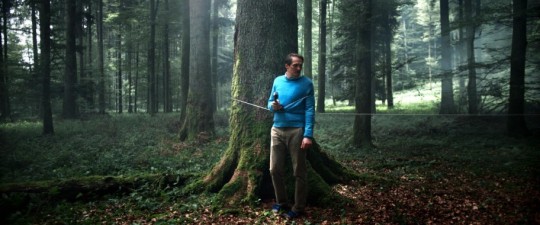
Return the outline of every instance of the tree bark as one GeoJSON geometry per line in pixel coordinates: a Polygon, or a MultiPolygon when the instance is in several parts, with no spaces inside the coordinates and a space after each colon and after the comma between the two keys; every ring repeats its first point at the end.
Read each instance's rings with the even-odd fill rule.
{"type": "Polygon", "coordinates": [[[75,0],[65,0],[66,14],[67,14],[65,22],[66,22],[66,39],[65,60],[64,83],[63,113],[63,117],[69,119],[73,119],[78,117],[77,98],[77,92],[76,88],[77,82],[76,41],[76,37],[75,33],[76,29],[76,20],[75,16],[76,12],[76,7],[75,0]]]}
{"type": "MultiPolygon", "coordinates": [[[[393,81],[392,70],[392,48],[391,50],[393,32],[390,26],[390,22],[391,18],[390,12],[388,11],[385,17],[385,22],[383,22],[384,31],[385,35],[384,40],[384,50],[385,61],[384,59],[385,64],[384,68],[385,80],[386,81],[385,86],[385,93],[387,101],[387,109],[394,109],[393,92],[393,84],[392,79],[393,81]]],[[[406,38],[404,36],[404,41],[406,38]]]]}
{"type": "Polygon", "coordinates": [[[51,31],[50,24],[51,26],[50,9],[50,0],[41,0],[41,6],[39,11],[40,25],[40,35],[41,39],[40,44],[41,51],[40,60],[40,67],[42,74],[42,96],[41,100],[43,113],[43,134],[54,134],[53,120],[52,116],[50,87],[51,63],[51,31]]]}
{"type": "Polygon", "coordinates": [[[8,56],[7,52],[8,48],[7,44],[8,42],[7,28],[8,24],[8,14],[10,9],[11,1],[6,0],[2,0],[2,20],[1,31],[3,35],[0,39],[2,42],[0,45],[0,67],[0,112],[1,110],[0,120],[11,118],[11,112],[9,88],[9,73],[7,64],[8,60],[8,56]]]}
{"type": "Polygon", "coordinates": [[[164,2],[165,6],[164,9],[164,13],[165,19],[164,17],[163,34],[163,70],[164,68],[163,75],[163,90],[164,112],[172,112],[173,107],[172,106],[171,80],[170,65],[170,48],[169,25],[169,19],[170,21],[169,12],[169,1],[165,0],[164,2]]]}
{"type": "MultiPolygon", "coordinates": [[[[274,76],[285,72],[283,59],[287,54],[298,50],[297,37],[297,31],[296,2],[288,0],[268,0],[264,1],[238,0],[237,21],[235,32],[235,52],[232,93],[232,98],[254,103],[260,105],[266,105],[274,76]]],[[[203,179],[190,185],[191,189],[203,189],[207,191],[218,192],[223,204],[237,206],[243,203],[254,204],[257,199],[271,198],[273,194],[269,172],[270,129],[272,124],[272,115],[267,111],[234,101],[231,108],[229,148],[222,155],[221,159],[203,179]]],[[[332,160],[320,150],[320,146],[316,144],[309,150],[308,157],[311,166],[308,173],[308,180],[310,188],[308,198],[313,203],[329,200],[330,192],[329,183],[340,182],[351,178],[352,174],[338,163],[332,160]]],[[[293,181],[291,172],[291,176],[288,180],[293,181]]],[[[288,186],[293,188],[292,182],[288,186]]]]}
{"type": "Polygon", "coordinates": [[[148,46],[148,58],[147,62],[148,72],[148,100],[147,111],[152,115],[157,113],[157,95],[156,91],[157,87],[157,82],[155,70],[155,33],[157,8],[155,2],[157,0],[150,0],[150,13],[149,11],[150,19],[149,17],[150,23],[150,34],[148,46]]]}
{"type": "Polygon", "coordinates": [[[212,17],[211,22],[212,20],[211,37],[211,68],[212,88],[213,86],[212,93],[212,107],[214,111],[218,108],[217,96],[218,92],[218,70],[217,72],[218,64],[218,50],[219,26],[218,22],[219,16],[219,5],[217,0],[212,0],[212,17]]]}
{"type": "Polygon", "coordinates": [[[327,0],[320,0],[320,22],[319,26],[320,30],[319,51],[318,75],[318,86],[317,107],[316,105],[317,112],[324,113],[325,111],[326,75],[326,41],[327,29],[326,25],[327,5],[327,0]]]}
{"type": "Polygon", "coordinates": [[[465,18],[467,23],[466,32],[466,46],[467,58],[468,80],[467,90],[468,102],[468,114],[478,114],[478,103],[477,90],[476,65],[474,49],[475,31],[475,23],[472,16],[473,12],[472,1],[474,0],[465,0],[465,18]]]}
{"type": "MultiPolygon", "coordinates": [[[[179,121],[185,123],[185,119],[187,114],[187,102],[189,87],[189,69],[190,61],[189,57],[190,47],[190,33],[189,4],[189,0],[183,0],[182,11],[182,44],[181,60],[180,83],[180,98],[179,102],[180,114],[179,121]]],[[[187,134],[183,129],[180,133],[180,137],[184,139],[187,134]]]]}
{"type": "Polygon", "coordinates": [[[313,76],[312,72],[313,68],[312,63],[313,56],[312,43],[312,7],[312,0],[304,0],[304,28],[303,32],[304,40],[304,57],[308,60],[305,60],[303,70],[304,75],[310,78],[314,77],[313,76]]]}
{"type": "Polygon", "coordinates": [[[122,34],[121,36],[122,30],[123,25],[119,25],[118,28],[119,29],[118,33],[116,37],[116,42],[117,47],[116,51],[117,67],[117,79],[116,84],[117,88],[117,111],[119,114],[123,113],[123,80],[122,59],[122,34]]]}
{"type": "Polygon", "coordinates": [[[372,147],[371,126],[372,99],[371,95],[372,89],[372,81],[371,42],[371,0],[362,0],[362,4],[365,6],[361,16],[362,26],[357,27],[356,54],[356,62],[357,74],[355,80],[355,111],[358,115],[355,116],[355,120],[353,126],[353,145],[360,147],[372,147]]]}
{"type": "Polygon", "coordinates": [[[190,58],[189,75],[190,73],[187,107],[187,113],[184,124],[182,128],[181,135],[181,140],[196,140],[203,141],[214,134],[214,125],[213,114],[214,110],[212,102],[212,81],[209,64],[210,60],[210,0],[190,0],[189,6],[190,10],[190,58]]]}
{"type": "Polygon", "coordinates": [[[98,67],[99,75],[98,94],[99,114],[106,114],[105,91],[105,82],[104,59],[104,37],[103,18],[104,14],[103,9],[103,0],[98,0],[98,16],[97,20],[98,46],[98,67]]]}
{"type": "Polygon", "coordinates": [[[448,0],[440,0],[441,34],[441,72],[442,70],[441,79],[441,93],[440,114],[447,114],[456,113],[456,109],[454,101],[453,88],[452,61],[452,56],[450,38],[449,10],[449,5],[448,0]]]}
{"type": "Polygon", "coordinates": [[[508,133],[513,136],[519,136],[528,135],[529,131],[527,127],[523,116],[525,103],[524,93],[525,95],[525,67],[526,59],[527,37],[527,26],[526,28],[527,21],[526,17],[527,5],[527,0],[513,0],[513,26],[512,39],[511,62],[510,84],[509,103],[508,109],[507,128],[508,133]]]}

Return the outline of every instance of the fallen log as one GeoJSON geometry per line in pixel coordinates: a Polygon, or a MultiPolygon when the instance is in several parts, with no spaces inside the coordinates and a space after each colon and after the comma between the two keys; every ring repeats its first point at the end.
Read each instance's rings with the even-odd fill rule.
{"type": "Polygon", "coordinates": [[[120,195],[130,193],[138,189],[144,185],[153,185],[150,187],[161,188],[179,186],[183,186],[187,181],[196,176],[192,174],[176,175],[164,174],[147,174],[149,175],[132,176],[128,177],[120,176],[95,176],[75,178],[60,180],[41,181],[17,183],[0,184],[0,218],[6,218],[14,212],[25,209],[32,201],[85,201],[94,200],[107,195],[120,195]]]}

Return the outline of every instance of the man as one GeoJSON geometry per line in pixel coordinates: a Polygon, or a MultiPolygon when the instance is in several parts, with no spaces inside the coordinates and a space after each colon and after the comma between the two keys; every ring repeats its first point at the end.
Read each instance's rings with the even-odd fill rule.
{"type": "Polygon", "coordinates": [[[304,61],[303,56],[293,53],[286,56],[285,63],[286,73],[275,78],[270,97],[268,101],[268,107],[274,114],[273,126],[271,132],[270,172],[275,192],[276,203],[272,209],[276,214],[288,207],[288,201],[284,178],[284,173],[285,161],[287,154],[290,154],[292,162],[295,181],[295,193],[294,206],[287,212],[282,215],[288,218],[296,218],[304,212],[307,198],[307,175],[306,158],[307,150],[312,146],[314,118],[314,106],[315,104],[313,82],[308,78],[300,75],[304,61]]]}

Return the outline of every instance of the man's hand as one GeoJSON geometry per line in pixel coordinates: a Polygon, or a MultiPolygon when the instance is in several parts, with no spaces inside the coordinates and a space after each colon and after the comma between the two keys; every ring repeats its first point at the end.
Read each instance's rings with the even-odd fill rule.
{"type": "Polygon", "coordinates": [[[272,107],[274,111],[278,111],[282,109],[283,109],[283,107],[279,102],[279,100],[277,100],[272,103],[272,107]]]}
{"type": "Polygon", "coordinates": [[[312,140],[310,138],[304,137],[302,141],[301,148],[303,150],[309,150],[307,149],[311,148],[312,144],[312,140]]]}

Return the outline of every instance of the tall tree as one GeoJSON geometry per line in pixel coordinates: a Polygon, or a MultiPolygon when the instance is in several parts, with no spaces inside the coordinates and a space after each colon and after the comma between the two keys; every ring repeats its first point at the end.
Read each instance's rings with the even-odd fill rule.
{"type": "Polygon", "coordinates": [[[164,12],[163,36],[162,34],[163,40],[163,58],[162,56],[163,64],[163,92],[164,112],[172,112],[173,107],[172,106],[171,78],[170,63],[170,44],[169,29],[170,17],[169,4],[169,0],[164,0],[164,12]]]}
{"type": "Polygon", "coordinates": [[[393,96],[392,71],[392,51],[391,47],[393,38],[393,29],[391,26],[392,16],[391,10],[384,10],[385,14],[382,17],[383,39],[383,45],[384,67],[383,72],[384,70],[384,77],[386,82],[385,87],[385,96],[387,100],[387,107],[391,110],[394,106],[393,96]]]}
{"type": "Polygon", "coordinates": [[[50,0],[41,0],[41,6],[39,11],[40,25],[40,48],[41,52],[40,57],[40,68],[42,79],[42,94],[41,99],[43,114],[43,134],[54,134],[53,120],[52,116],[50,84],[51,76],[51,17],[50,19],[51,11],[50,0]]]}
{"type": "MultiPolygon", "coordinates": [[[[235,49],[232,94],[232,98],[243,100],[262,105],[266,105],[274,76],[267,76],[271,74],[277,75],[284,73],[284,64],[282,60],[287,53],[298,51],[297,32],[296,1],[286,0],[268,0],[264,1],[238,0],[235,34],[235,49]]],[[[230,119],[230,145],[214,168],[199,182],[194,183],[192,187],[217,192],[222,196],[225,204],[237,205],[243,203],[253,203],[258,199],[272,195],[270,177],[268,169],[270,141],[271,113],[235,101],[232,105],[230,119]]],[[[319,146],[316,145],[309,150],[308,157],[311,166],[308,173],[309,191],[308,198],[313,203],[328,200],[330,189],[327,183],[338,182],[346,178],[345,174],[350,175],[343,167],[321,152],[319,146]]]]}
{"type": "Polygon", "coordinates": [[[11,110],[9,92],[9,87],[8,83],[9,79],[8,72],[8,56],[7,52],[8,46],[7,47],[8,39],[7,31],[8,21],[8,15],[11,5],[11,1],[7,0],[2,0],[2,9],[1,7],[2,15],[2,23],[0,27],[1,28],[2,36],[0,39],[1,43],[0,44],[0,67],[0,108],[1,112],[0,119],[5,119],[11,117],[11,110]]]}
{"type": "Polygon", "coordinates": [[[104,27],[103,29],[104,23],[104,13],[103,0],[98,0],[98,14],[97,21],[98,55],[98,65],[99,77],[98,90],[99,114],[106,114],[105,93],[105,81],[104,58],[104,27]]]}
{"type": "Polygon", "coordinates": [[[186,118],[181,133],[181,139],[195,139],[209,135],[213,135],[214,129],[214,125],[213,114],[214,110],[212,102],[213,97],[212,89],[212,83],[210,67],[207,66],[210,61],[210,8],[211,4],[210,0],[190,0],[189,6],[190,10],[190,60],[189,71],[190,75],[186,118]]]}
{"type": "Polygon", "coordinates": [[[77,78],[76,35],[75,36],[76,28],[76,7],[75,0],[66,0],[65,3],[66,16],[65,21],[66,25],[65,38],[66,43],[65,56],[64,81],[63,113],[62,114],[64,118],[72,119],[78,117],[77,98],[77,92],[76,88],[77,84],[77,78]]]}
{"type": "Polygon", "coordinates": [[[218,77],[218,70],[217,72],[218,64],[218,55],[219,25],[218,21],[219,17],[219,4],[218,0],[212,0],[212,17],[211,21],[212,25],[211,30],[211,68],[212,88],[213,86],[212,93],[213,93],[212,98],[212,107],[215,111],[217,108],[217,99],[218,77]]]}
{"type": "Polygon", "coordinates": [[[93,56],[93,44],[94,40],[93,30],[93,26],[95,22],[95,14],[93,14],[92,8],[94,1],[89,1],[87,5],[87,11],[85,15],[87,23],[86,22],[87,36],[87,49],[86,53],[88,54],[88,65],[87,76],[86,75],[87,80],[82,84],[84,89],[84,98],[86,99],[90,109],[95,109],[95,102],[94,98],[95,92],[95,84],[93,74],[94,69],[93,65],[94,65],[93,61],[94,57],[93,56]]]}
{"type": "Polygon", "coordinates": [[[123,85],[122,54],[122,38],[121,31],[123,26],[119,24],[116,39],[116,51],[117,75],[116,88],[117,96],[116,94],[117,104],[117,112],[119,113],[123,113],[123,85]]]}
{"type": "Polygon", "coordinates": [[[524,94],[525,96],[525,67],[526,59],[527,37],[527,13],[526,15],[527,7],[527,0],[513,0],[513,22],[512,41],[511,60],[510,87],[507,124],[507,130],[510,135],[519,136],[526,135],[530,132],[527,127],[523,116],[525,101],[524,94]]]}
{"type": "Polygon", "coordinates": [[[303,71],[305,76],[312,78],[313,74],[312,73],[313,68],[312,63],[313,54],[312,51],[312,15],[313,13],[312,0],[304,0],[304,26],[303,30],[304,42],[304,57],[309,60],[304,61],[304,66],[303,71]]]}
{"type": "Polygon", "coordinates": [[[466,52],[467,58],[468,80],[467,90],[468,102],[468,110],[469,114],[477,114],[478,112],[477,82],[476,71],[476,63],[474,50],[475,32],[475,23],[473,19],[473,11],[472,0],[465,0],[465,19],[467,24],[466,31],[466,52]]]}
{"type": "Polygon", "coordinates": [[[441,34],[441,62],[440,60],[442,74],[441,75],[441,94],[440,113],[442,114],[455,113],[456,111],[454,100],[453,89],[452,61],[452,56],[450,38],[449,9],[449,0],[440,0],[440,12],[441,34]]]}
{"type": "Polygon", "coordinates": [[[325,97],[326,89],[325,91],[326,85],[326,43],[327,29],[326,25],[327,5],[327,0],[320,0],[320,18],[319,27],[320,31],[319,44],[319,55],[318,60],[319,58],[318,69],[318,89],[317,104],[316,108],[317,112],[325,112],[325,97]]]}
{"type": "MultiPolygon", "coordinates": [[[[31,9],[32,34],[32,50],[34,67],[33,76],[33,82],[31,83],[37,84],[42,81],[38,78],[40,78],[39,68],[39,53],[38,48],[39,50],[38,35],[38,21],[37,14],[39,1],[31,1],[29,2],[31,9]]],[[[38,88],[36,91],[35,89],[35,95],[36,99],[40,99],[40,93],[38,88]]],[[[41,110],[40,102],[39,101],[37,102],[38,106],[37,109],[41,110]]],[[[42,116],[42,112],[40,110],[39,114],[41,118],[42,116]]]]}
{"type": "Polygon", "coordinates": [[[371,0],[363,0],[359,3],[364,6],[360,16],[359,22],[360,26],[357,26],[356,35],[356,63],[355,92],[355,111],[358,115],[355,116],[355,120],[353,126],[353,145],[360,147],[369,147],[372,145],[371,130],[372,95],[372,65],[371,28],[372,4],[371,0]]]}
{"type": "Polygon", "coordinates": [[[182,0],[182,22],[181,58],[180,84],[180,94],[179,107],[181,111],[179,121],[185,122],[185,119],[187,115],[187,103],[189,87],[189,81],[190,49],[190,25],[189,0],[182,0]]]}
{"type": "Polygon", "coordinates": [[[156,22],[157,11],[158,7],[156,5],[156,0],[150,0],[149,24],[150,32],[149,36],[147,65],[148,69],[148,97],[147,111],[151,114],[157,113],[158,107],[157,100],[158,102],[157,95],[157,80],[155,68],[155,57],[156,59],[155,49],[156,22]]]}

